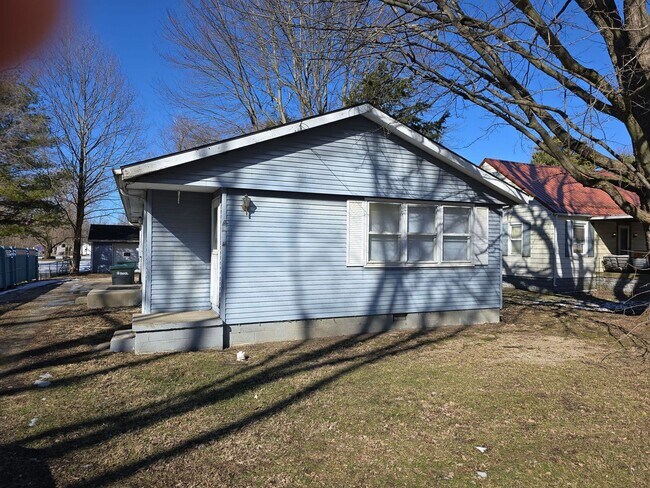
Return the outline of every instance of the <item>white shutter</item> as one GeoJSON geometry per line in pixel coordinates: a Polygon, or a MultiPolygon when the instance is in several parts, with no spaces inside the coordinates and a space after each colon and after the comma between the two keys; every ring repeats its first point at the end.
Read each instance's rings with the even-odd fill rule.
{"type": "Polygon", "coordinates": [[[488,232],[489,218],[489,211],[487,207],[474,207],[473,232],[473,260],[475,265],[488,265],[488,260],[489,238],[488,232]]]}
{"type": "Polygon", "coordinates": [[[366,243],[367,239],[366,224],[367,203],[364,201],[347,201],[347,266],[365,266],[366,262],[366,243]]]}

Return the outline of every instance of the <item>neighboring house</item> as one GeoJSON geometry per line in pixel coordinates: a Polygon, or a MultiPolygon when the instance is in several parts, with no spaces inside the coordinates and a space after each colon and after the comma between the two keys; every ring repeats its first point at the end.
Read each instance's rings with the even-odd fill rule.
{"type": "Polygon", "coordinates": [[[139,261],[139,228],[131,225],[113,225],[91,224],[88,237],[91,247],[91,271],[94,273],[108,273],[110,267],[121,262],[134,261],[139,261]]]}
{"type": "Polygon", "coordinates": [[[65,242],[56,246],[53,252],[55,259],[59,260],[63,259],[70,258],[72,254],[72,246],[65,242]]]}
{"type": "MultiPolygon", "coordinates": [[[[517,205],[504,211],[504,238],[502,243],[504,280],[517,286],[547,289],[566,289],[581,290],[593,287],[598,273],[604,270],[603,262],[616,262],[622,270],[627,262],[638,267],[647,267],[645,240],[641,224],[623,212],[603,190],[583,186],[560,167],[536,165],[491,159],[485,159],[480,167],[517,186],[532,198],[527,205],[517,205]]],[[[627,196],[634,200],[635,196],[627,191],[627,196]]]]}
{"type": "Polygon", "coordinates": [[[500,208],[526,201],[526,195],[369,105],[361,105],[127,166],[114,171],[129,221],[143,225],[143,315],[134,316],[135,352],[222,347],[245,343],[363,333],[396,328],[419,328],[447,324],[498,322],[501,303],[500,208]]]}
{"type": "MultiPolygon", "coordinates": [[[[56,259],[67,259],[71,258],[73,252],[72,239],[66,239],[66,242],[57,245],[54,249],[53,255],[54,255],[56,259]]],[[[90,243],[83,242],[81,248],[81,255],[86,256],[90,255],[91,251],[91,247],[90,243]]]]}

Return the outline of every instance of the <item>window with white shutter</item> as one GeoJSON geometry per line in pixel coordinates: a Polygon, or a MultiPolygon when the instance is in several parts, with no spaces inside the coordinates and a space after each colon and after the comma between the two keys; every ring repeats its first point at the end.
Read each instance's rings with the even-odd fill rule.
{"type": "Polygon", "coordinates": [[[489,242],[488,229],[489,211],[487,207],[478,207],[451,205],[440,205],[429,203],[411,203],[395,201],[348,201],[347,266],[389,266],[488,265],[489,242]]]}

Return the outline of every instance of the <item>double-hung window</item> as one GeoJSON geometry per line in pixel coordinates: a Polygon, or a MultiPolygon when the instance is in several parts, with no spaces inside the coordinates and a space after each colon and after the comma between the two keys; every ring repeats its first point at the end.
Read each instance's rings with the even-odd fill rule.
{"type": "Polygon", "coordinates": [[[438,261],[436,226],[436,207],[432,205],[413,205],[409,204],[407,207],[407,248],[406,259],[408,263],[429,262],[434,262],[438,261]]]}
{"type": "Polygon", "coordinates": [[[522,240],[523,236],[522,229],[522,223],[516,224],[510,224],[510,234],[509,232],[510,246],[509,253],[512,255],[522,255],[522,240]]]}
{"type": "Polygon", "coordinates": [[[396,265],[411,264],[437,264],[443,262],[469,262],[471,245],[471,219],[472,211],[471,207],[441,206],[416,203],[370,202],[368,222],[368,263],[396,265]]]}
{"type": "Polygon", "coordinates": [[[382,263],[397,263],[401,261],[402,235],[400,230],[401,224],[401,204],[397,203],[378,203],[372,202],[369,206],[369,236],[368,261],[382,263]]]}
{"type": "Polygon", "coordinates": [[[586,222],[574,222],[573,227],[573,250],[572,250],[574,254],[585,254],[586,252],[587,230],[587,226],[586,222]]]}
{"type": "Polygon", "coordinates": [[[443,226],[442,260],[446,262],[469,261],[470,257],[470,226],[471,208],[467,207],[455,207],[445,206],[443,209],[443,226]]]}

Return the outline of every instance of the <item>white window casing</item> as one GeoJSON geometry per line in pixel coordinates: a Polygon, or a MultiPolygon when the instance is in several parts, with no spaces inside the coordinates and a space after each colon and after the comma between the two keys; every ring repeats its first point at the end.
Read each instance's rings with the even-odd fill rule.
{"type": "Polygon", "coordinates": [[[454,262],[461,263],[470,261],[471,257],[472,210],[472,208],[463,206],[442,206],[442,249],[441,256],[442,262],[454,262]]]}
{"type": "Polygon", "coordinates": [[[508,250],[510,255],[522,256],[523,242],[523,223],[509,223],[509,248],[508,250]]]}
{"type": "Polygon", "coordinates": [[[576,255],[582,255],[587,253],[588,231],[588,223],[584,221],[574,221],[573,225],[572,248],[572,253],[576,255]]]}
{"type": "Polygon", "coordinates": [[[347,201],[348,214],[347,251],[347,266],[367,266],[371,267],[400,266],[483,266],[488,264],[489,238],[489,209],[485,207],[474,207],[470,205],[444,205],[425,202],[413,202],[386,200],[364,201],[347,201]]]}
{"type": "Polygon", "coordinates": [[[403,219],[403,209],[401,203],[387,202],[369,202],[368,215],[368,261],[390,263],[398,263],[402,261],[404,252],[403,219]]]}

